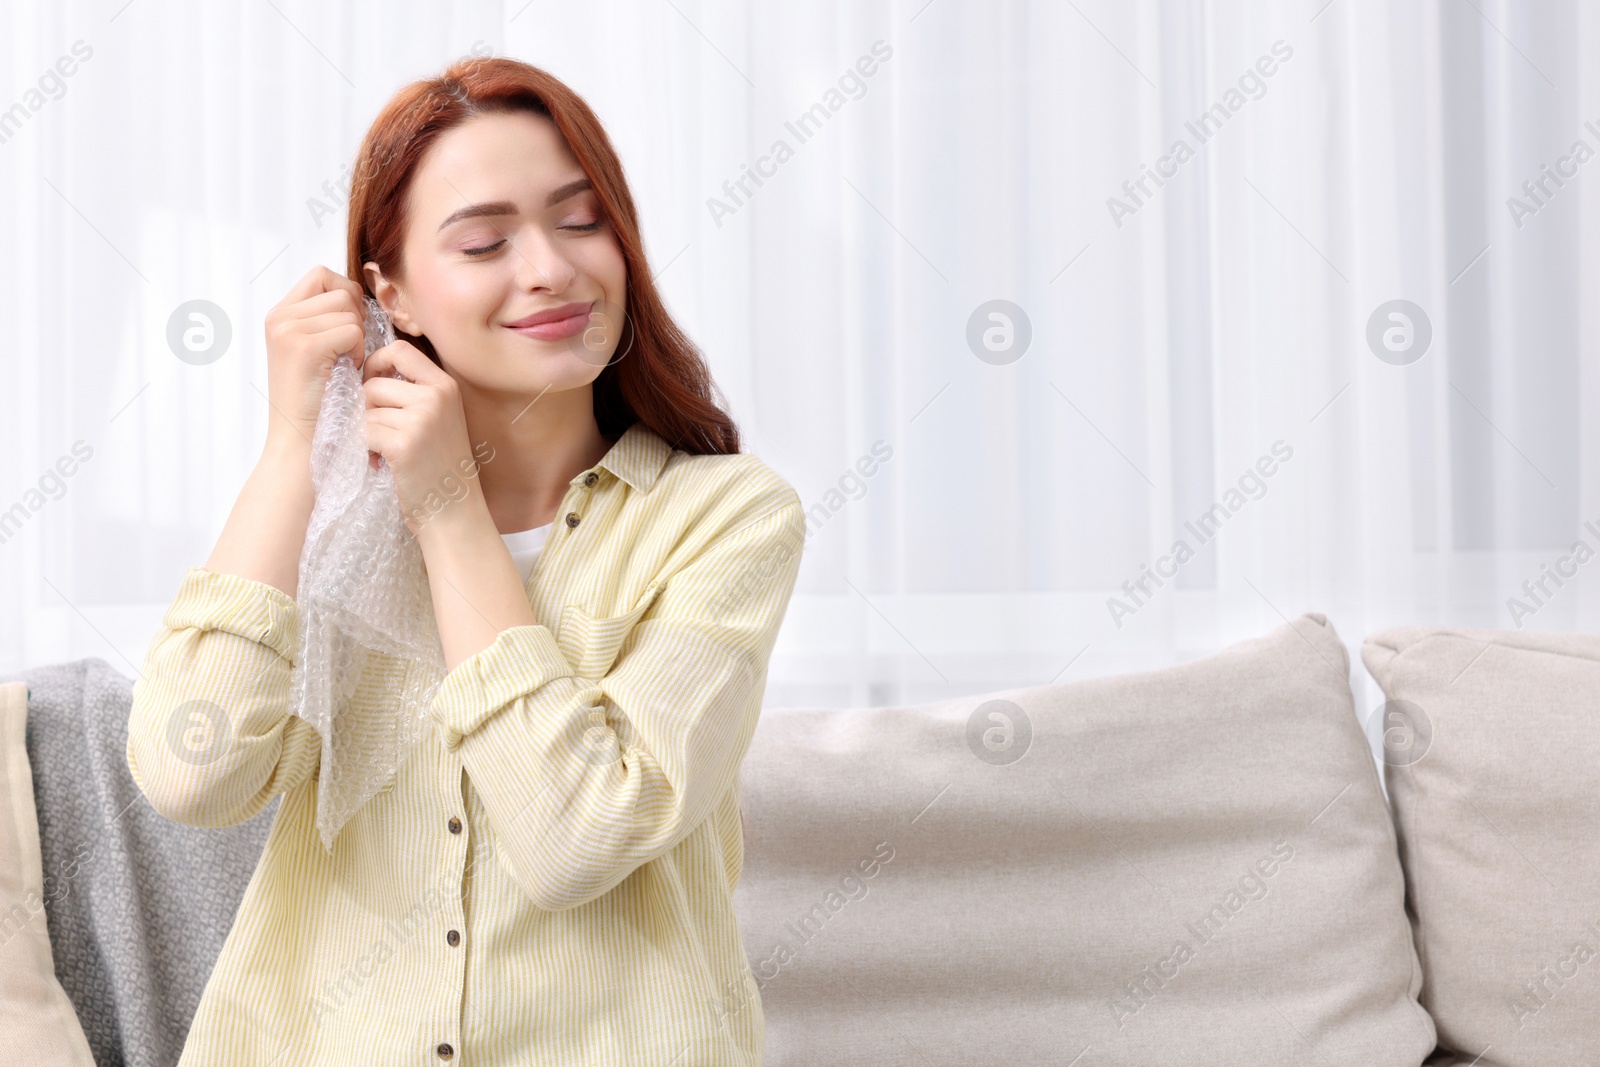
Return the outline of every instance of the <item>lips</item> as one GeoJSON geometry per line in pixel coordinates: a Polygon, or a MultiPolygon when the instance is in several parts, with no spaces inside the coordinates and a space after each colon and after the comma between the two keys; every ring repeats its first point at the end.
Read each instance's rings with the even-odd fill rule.
{"type": "Polygon", "coordinates": [[[587,325],[593,301],[568,304],[531,315],[512,323],[507,323],[508,327],[525,336],[541,340],[561,340],[581,332],[587,325]]]}
{"type": "Polygon", "coordinates": [[[590,311],[593,301],[572,303],[546,310],[506,324],[512,329],[539,325],[564,320],[590,311]]]}

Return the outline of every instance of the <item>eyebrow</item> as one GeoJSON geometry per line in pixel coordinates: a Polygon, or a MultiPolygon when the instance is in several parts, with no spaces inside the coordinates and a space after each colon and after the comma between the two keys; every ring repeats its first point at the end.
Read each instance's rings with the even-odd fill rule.
{"type": "MultiPolygon", "coordinates": [[[[469,218],[517,214],[518,207],[510,201],[496,201],[469,205],[450,214],[438,227],[439,232],[454,223],[469,218]]],[[[578,193],[592,188],[592,182],[586,177],[565,184],[552,191],[546,199],[545,207],[552,207],[578,193]]]]}

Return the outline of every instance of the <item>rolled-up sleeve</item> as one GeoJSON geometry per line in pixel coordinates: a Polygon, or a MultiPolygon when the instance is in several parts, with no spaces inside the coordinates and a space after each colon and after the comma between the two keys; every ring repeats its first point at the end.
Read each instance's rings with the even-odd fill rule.
{"type": "Polygon", "coordinates": [[[313,726],[289,711],[290,676],[297,637],[296,604],[284,592],[262,582],[197,568],[189,569],[146,655],[144,670],[134,689],[125,757],[132,777],[156,812],[173,821],[204,828],[236,825],[259,813],[274,795],[299,785],[320,766],[321,738],[313,726]]]}
{"type": "Polygon", "coordinates": [[[717,801],[733,786],[758,719],[769,657],[795,585],[806,529],[799,497],[787,488],[782,505],[712,536],[695,557],[654,583],[654,598],[623,638],[617,657],[601,678],[580,677],[548,626],[532,625],[503,630],[492,644],[448,672],[431,708],[447,749],[457,751],[489,814],[510,871],[535,905],[554,912],[580,906],[611,890],[638,867],[668,852],[708,816],[717,801]]]}

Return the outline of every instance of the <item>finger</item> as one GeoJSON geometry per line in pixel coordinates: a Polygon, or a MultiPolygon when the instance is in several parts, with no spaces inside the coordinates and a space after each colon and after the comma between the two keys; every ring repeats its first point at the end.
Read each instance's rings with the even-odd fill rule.
{"type": "Polygon", "coordinates": [[[417,439],[422,428],[420,416],[401,408],[376,408],[366,412],[366,422],[369,449],[380,451],[392,458],[393,448],[404,446],[406,442],[417,439]],[[375,430],[387,445],[388,449],[379,449],[373,435],[375,430]]]}
{"type": "Polygon", "coordinates": [[[424,382],[432,380],[430,372],[438,369],[431,361],[407,341],[398,339],[390,344],[378,348],[369,356],[363,370],[364,378],[401,375],[411,382],[424,382]]]}
{"type": "Polygon", "coordinates": [[[412,426],[415,420],[415,415],[403,408],[389,407],[370,408],[364,413],[366,424],[369,428],[375,426],[392,431],[402,431],[412,426]]]}
{"type": "Polygon", "coordinates": [[[359,317],[351,312],[338,311],[309,318],[292,320],[278,325],[275,329],[269,328],[269,336],[298,335],[313,341],[313,351],[331,354],[332,359],[348,353],[357,358],[361,355],[364,329],[359,317]]]}
{"type": "Polygon", "coordinates": [[[408,342],[403,340],[397,340],[374,351],[367,359],[363,372],[364,379],[386,374],[397,370],[412,382],[434,385],[444,384],[449,375],[408,342]]]}
{"type": "Polygon", "coordinates": [[[284,329],[306,334],[317,334],[352,325],[362,326],[360,317],[350,310],[335,310],[324,313],[298,318],[284,324],[284,329]]]}
{"type": "Polygon", "coordinates": [[[384,456],[392,456],[395,450],[403,441],[405,433],[401,427],[380,415],[375,415],[368,418],[366,426],[366,436],[368,450],[384,456]]]}
{"type": "Polygon", "coordinates": [[[361,298],[341,289],[314,295],[287,308],[274,310],[291,310],[296,317],[302,319],[334,312],[339,312],[360,315],[364,313],[364,305],[361,298]]]}
{"type": "Polygon", "coordinates": [[[366,407],[369,411],[382,408],[399,409],[420,403],[428,391],[428,387],[421,384],[388,377],[374,377],[363,383],[366,407]]]}
{"type": "Polygon", "coordinates": [[[362,326],[363,320],[360,305],[344,291],[325,293],[295,305],[274,307],[265,317],[265,327],[269,336],[278,332],[319,333],[348,324],[362,326]]]}
{"type": "Polygon", "coordinates": [[[275,307],[281,307],[301,301],[317,297],[321,294],[343,291],[359,302],[363,292],[359,284],[321,264],[311,269],[294,284],[286,295],[275,307]]]}
{"type": "Polygon", "coordinates": [[[380,429],[378,435],[374,435],[374,427],[368,426],[368,465],[373,469],[378,469],[379,461],[383,456],[385,444],[378,439],[385,432],[380,429]]]}

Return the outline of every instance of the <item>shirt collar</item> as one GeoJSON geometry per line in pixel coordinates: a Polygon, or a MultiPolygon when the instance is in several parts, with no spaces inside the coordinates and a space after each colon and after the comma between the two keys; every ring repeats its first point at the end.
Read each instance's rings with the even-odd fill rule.
{"type": "MultiPolygon", "coordinates": [[[[648,491],[663,469],[672,451],[671,445],[641,421],[635,421],[612,445],[594,467],[609,471],[638,492],[648,491]]],[[[583,473],[572,478],[573,483],[581,482],[583,473]]]]}

